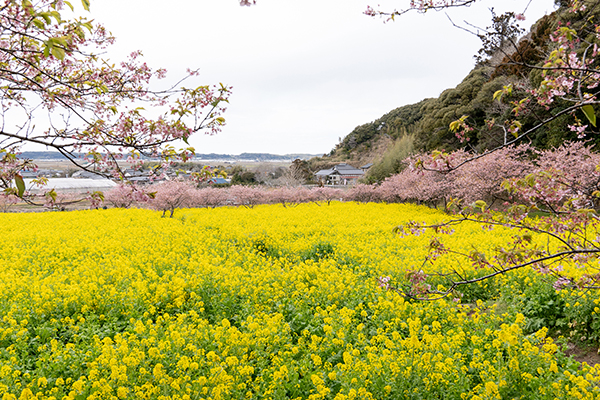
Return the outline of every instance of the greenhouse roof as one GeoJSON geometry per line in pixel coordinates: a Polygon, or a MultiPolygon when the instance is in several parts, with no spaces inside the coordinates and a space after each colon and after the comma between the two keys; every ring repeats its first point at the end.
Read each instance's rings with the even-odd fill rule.
{"type": "Polygon", "coordinates": [[[108,179],[86,179],[64,178],[49,178],[46,185],[40,188],[33,185],[32,183],[32,179],[24,179],[26,188],[33,192],[42,191],[53,189],[57,191],[71,191],[108,190],[118,185],[116,183],[108,179]]]}

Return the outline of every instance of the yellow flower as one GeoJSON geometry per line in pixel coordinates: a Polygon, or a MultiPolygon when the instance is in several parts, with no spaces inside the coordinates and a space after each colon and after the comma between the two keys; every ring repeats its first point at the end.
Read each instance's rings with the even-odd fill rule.
{"type": "Polygon", "coordinates": [[[129,390],[129,389],[125,387],[120,387],[118,388],[117,389],[117,397],[121,398],[119,399],[123,399],[127,398],[127,397],[129,390]]]}
{"type": "Polygon", "coordinates": [[[320,366],[322,363],[321,357],[318,355],[313,354],[312,353],[311,358],[315,366],[320,366]]]}
{"type": "Polygon", "coordinates": [[[314,385],[318,387],[319,386],[323,385],[324,383],[321,377],[315,374],[312,374],[311,376],[311,380],[313,384],[314,385]]]}

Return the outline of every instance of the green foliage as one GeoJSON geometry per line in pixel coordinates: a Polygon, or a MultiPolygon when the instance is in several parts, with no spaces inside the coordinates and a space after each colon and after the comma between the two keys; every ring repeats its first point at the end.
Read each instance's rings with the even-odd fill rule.
{"type": "Polygon", "coordinates": [[[258,235],[251,239],[251,247],[256,254],[263,256],[267,258],[279,258],[280,254],[279,249],[275,245],[272,239],[265,235],[258,235]]]}
{"type": "Polygon", "coordinates": [[[515,286],[509,286],[504,288],[503,293],[503,301],[507,302],[514,311],[523,313],[527,318],[526,320],[525,331],[530,333],[535,332],[544,327],[549,328],[552,332],[556,332],[565,326],[565,302],[562,296],[552,287],[551,283],[546,280],[542,279],[538,275],[530,274],[531,276],[522,277],[513,281],[515,285],[519,286],[519,290],[515,290],[515,286]]]}
{"type": "MultiPolygon", "coordinates": [[[[368,147],[367,144],[372,142],[381,135],[386,135],[394,139],[400,139],[404,136],[411,135],[414,139],[414,149],[418,151],[440,148],[451,150],[461,147],[460,141],[448,129],[449,124],[463,115],[468,115],[482,125],[485,118],[485,109],[492,101],[492,97],[484,98],[478,96],[483,86],[489,79],[490,68],[477,67],[455,88],[446,90],[436,99],[426,99],[418,103],[400,107],[391,111],[375,121],[357,127],[338,144],[330,156],[334,157],[344,154],[348,156],[368,147]]],[[[386,171],[379,176],[386,175],[386,171]]],[[[393,154],[394,150],[387,152],[393,154]]]]}
{"type": "Polygon", "coordinates": [[[335,250],[332,244],[327,242],[317,242],[310,248],[300,253],[300,258],[305,261],[307,260],[311,260],[315,262],[318,262],[324,259],[330,258],[335,255],[335,250]]]}
{"type": "Polygon", "coordinates": [[[397,139],[413,131],[415,126],[423,117],[422,106],[433,99],[427,99],[418,103],[400,107],[391,111],[380,118],[374,121],[357,127],[336,146],[331,155],[335,155],[339,153],[347,153],[362,146],[365,147],[380,135],[387,135],[392,138],[397,139]]]}
{"type": "Polygon", "coordinates": [[[585,341],[595,344],[600,342],[600,308],[598,307],[599,301],[596,293],[587,291],[574,291],[565,293],[567,298],[564,310],[564,317],[562,326],[564,326],[563,334],[573,340],[585,341]]]}
{"type": "MultiPolygon", "coordinates": [[[[466,78],[455,88],[446,90],[436,99],[428,104],[421,124],[417,132],[417,147],[426,150],[441,149],[448,150],[463,147],[460,142],[448,128],[450,123],[465,115],[469,115],[469,124],[477,126],[484,123],[486,103],[482,102],[477,96],[484,85],[489,79],[489,69],[480,67],[472,70],[466,78]]],[[[471,138],[471,145],[476,145],[476,138],[471,138]]],[[[491,96],[487,102],[491,104],[491,96]]]]}
{"type": "Polygon", "coordinates": [[[231,177],[231,185],[251,185],[259,183],[256,178],[256,173],[248,170],[241,166],[236,165],[230,169],[226,170],[227,176],[231,177]]]}

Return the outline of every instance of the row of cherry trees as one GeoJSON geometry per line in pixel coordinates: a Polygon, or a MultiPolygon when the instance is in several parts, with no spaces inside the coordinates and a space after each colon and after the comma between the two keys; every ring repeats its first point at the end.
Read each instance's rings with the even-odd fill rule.
{"type": "Polygon", "coordinates": [[[439,154],[414,156],[408,159],[406,169],[378,185],[359,184],[346,190],[327,187],[291,187],[269,188],[257,186],[232,186],[228,188],[197,187],[194,182],[168,181],[144,189],[128,184],[123,184],[105,193],[105,201],[115,207],[128,207],[139,204],[146,204],[152,208],[173,214],[175,209],[185,207],[254,206],[260,204],[280,204],[287,206],[309,202],[328,203],[333,200],[367,202],[413,202],[427,204],[434,207],[443,206],[448,210],[459,210],[482,201],[489,207],[505,210],[515,205],[525,205],[547,211],[555,211],[577,197],[579,207],[595,207],[596,192],[600,190],[600,173],[595,169],[600,162],[600,155],[581,142],[575,142],[550,150],[537,150],[527,145],[505,147],[484,158],[474,160],[457,169],[444,173],[439,172],[440,164],[457,163],[474,155],[464,151],[457,151],[445,156],[439,154]],[[542,177],[551,175],[553,180],[544,185],[542,177]]]}
{"type": "Polygon", "coordinates": [[[251,208],[260,204],[280,204],[286,207],[309,202],[315,202],[321,204],[328,204],[334,200],[342,200],[349,201],[353,200],[354,190],[345,191],[340,189],[325,187],[310,188],[302,187],[289,187],[269,188],[257,186],[250,186],[236,185],[224,188],[212,187],[205,187],[199,188],[191,182],[181,181],[167,181],[152,186],[149,192],[135,186],[124,184],[116,187],[105,193],[105,202],[115,207],[127,208],[134,205],[147,206],[163,212],[163,216],[168,211],[171,218],[177,208],[203,207],[210,208],[225,206],[241,206],[251,208]]]}
{"type": "Polygon", "coordinates": [[[377,194],[375,199],[391,202],[413,201],[434,206],[444,205],[445,207],[467,205],[480,200],[485,201],[490,208],[505,209],[514,203],[535,205],[543,210],[555,210],[557,205],[566,202],[568,198],[578,197],[583,204],[592,209],[596,202],[594,193],[600,189],[600,175],[596,169],[600,162],[600,155],[581,142],[565,143],[557,149],[545,150],[537,150],[528,145],[510,146],[498,150],[483,158],[476,158],[459,168],[440,172],[444,168],[470,158],[474,155],[465,151],[458,151],[445,155],[437,153],[414,156],[406,160],[407,166],[404,170],[386,180],[374,190],[377,194]],[[544,187],[541,177],[553,175],[553,192],[544,187]],[[530,184],[524,186],[519,183],[523,178],[530,184]]]}

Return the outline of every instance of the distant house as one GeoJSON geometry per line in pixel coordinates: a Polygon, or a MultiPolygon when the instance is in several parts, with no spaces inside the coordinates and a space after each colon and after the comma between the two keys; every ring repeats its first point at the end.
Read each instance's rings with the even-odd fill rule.
{"type": "Polygon", "coordinates": [[[71,175],[72,178],[81,179],[93,179],[102,180],[106,179],[105,177],[100,175],[93,172],[82,170],[78,170],[80,171],[77,171],[71,175]]]}
{"type": "Polygon", "coordinates": [[[366,164],[360,167],[360,169],[364,172],[365,172],[374,165],[373,163],[370,163],[366,164]]]}
{"type": "Polygon", "coordinates": [[[213,177],[209,179],[208,182],[210,184],[222,185],[231,183],[231,179],[227,179],[220,177],[213,177]]]}
{"type": "Polygon", "coordinates": [[[40,169],[36,171],[21,171],[21,176],[24,178],[36,178],[43,177],[50,178],[57,177],[64,173],[60,172],[62,171],[44,169],[40,169]]]}
{"type": "Polygon", "coordinates": [[[344,163],[336,165],[330,169],[320,170],[314,174],[317,181],[324,184],[339,185],[347,185],[356,183],[361,178],[364,176],[364,171],[351,166],[351,165],[344,163]]]}

